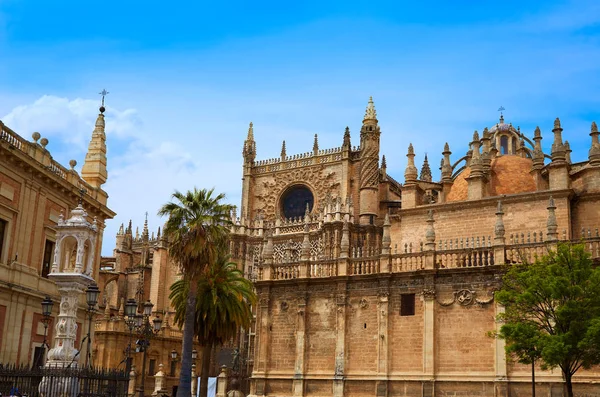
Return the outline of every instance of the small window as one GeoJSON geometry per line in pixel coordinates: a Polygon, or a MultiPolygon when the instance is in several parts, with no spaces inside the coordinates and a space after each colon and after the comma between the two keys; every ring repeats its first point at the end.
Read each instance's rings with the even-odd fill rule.
{"type": "Polygon", "coordinates": [[[7,221],[0,219],[0,262],[2,259],[2,257],[4,242],[7,226],[7,221]]]}
{"type": "Polygon", "coordinates": [[[54,242],[50,240],[46,240],[45,245],[43,259],[41,276],[47,278],[50,272],[52,259],[54,251],[55,244],[54,242]]]}
{"type": "Polygon", "coordinates": [[[500,147],[501,147],[500,152],[503,156],[504,155],[508,154],[508,138],[506,135],[502,135],[500,138],[500,147]]]}
{"type": "Polygon", "coordinates": [[[177,362],[175,361],[171,361],[170,374],[171,378],[172,377],[176,376],[176,370],[177,362]]]}
{"type": "Polygon", "coordinates": [[[401,297],[401,302],[400,315],[403,316],[411,316],[415,315],[415,294],[402,294],[401,297]]]}
{"type": "Polygon", "coordinates": [[[154,376],[156,372],[155,369],[156,363],[156,359],[150,359],[149,364],[149,368],[148,373],[150,376],[154,376]]]}

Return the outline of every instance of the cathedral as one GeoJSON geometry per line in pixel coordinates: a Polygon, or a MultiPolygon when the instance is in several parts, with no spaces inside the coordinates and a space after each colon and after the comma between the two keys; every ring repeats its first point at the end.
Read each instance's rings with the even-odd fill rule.
{"type": "MultiPolygon", "coordinates": [[[[500,265],[534,260],[562,241],[583,241],[596,262],[600,259],[600,145],[597,124],[591,123],[588,162],[572,163],[570,145],[564,140],[560,119],[553,121],[551,153],[542,152],[542,129],[536,128],[531,138],[501,117],[498,123],[473,134],[467,152],[454,157],[447,143],[442,149],[441,180],[434,182],[427,156],[419,173],[415,163],[415,148],[409,143],[403,184],[387,173],[385,157],[380,156],[381,130],[372,98],[364,115],[358,147],[352,145],[348,127],[338,148],[320,149],[316,135],[312,151],[288,156],[284,142],[280,157],[256,160],[257,146],[252,123],[243,146],[243,177],[241,209],[234,217],[230,249],[233,258],[255,283],[258,297],[255,326],[240,340],[250,378],[250,396],[434,396],[457,395],[489,397],[529,395],[532,369],[505,356],[504,341],[490,337],[488,332],[500,329],[495,317],[504,309],[493,300],[501,281],[500,265]]],[[[562,395],[561,371],[537,371],[538,390],[546,395],[562,395]]],[[[576,393],[597,392],[600,370],[580,370],[574,378],[576,393]]]]}

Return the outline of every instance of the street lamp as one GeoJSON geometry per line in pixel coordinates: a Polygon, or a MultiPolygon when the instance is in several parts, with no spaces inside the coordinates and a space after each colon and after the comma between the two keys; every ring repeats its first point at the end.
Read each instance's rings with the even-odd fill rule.
{"type": "Polygon", "coordinates": [[[135,350],[143,352],[142,372],[141,387],[138,389],[140,397],[144,397],[146,369],[146,356],[148,348],[150,345],[150,339],[155,336],[160,332],[162,321],[160,318],[156,317],[151,324],[149,318],[152,313],[153,304],[148,299],[143,306],[143,315],[136,315],[136,323],[140,338],[137,342],[138,348],[135,350]]]}
{"type": "Polygon", "coordinates": [[[132,346],[133,331],[137,324],[135,318],[137,307],[137,303],[135,299],[129,298],[125,304],[124,311],[126,318],[126,324],[130,332],[129,344],[125,350],[126,358],[126,372],[129,373],[131,368],[130,367],[130,358],[132,346]]]}
{"type": "Polygon", "coordinates": [[[170,354],[171,354],[171,357],[173,361],[177,359],[177,353],[175,349],[173,349],[170,354]]]}
{"type": "MultiPolygon", "coordinates": [[[[42,348],[43,346],[43,352],[38,358],[38,360],[43,361],[45,354],[46,348],[49,348],[49,345],[47,343],[47,331],[48,325],[50,321],[50,317],[52,312],[52,308],[54,303],[50,297],[46,296],[42,302],[42,318],[41,322],[43,323],[44,329],[44,338],[42,348]]],[[[35,367],[41,367],[42,362],[37,362],[35,367]]]]}
{"type": "Polygon", "coordinates": [[[95,284],[91,284],[86,291],[86,297],[88,308],[88,324],[87,341],[87,345],[86,368],[91,364],[91,332],[92,320],[94,312],[94,307],[96,306],[100,292],[99,287],[95,284]]]}

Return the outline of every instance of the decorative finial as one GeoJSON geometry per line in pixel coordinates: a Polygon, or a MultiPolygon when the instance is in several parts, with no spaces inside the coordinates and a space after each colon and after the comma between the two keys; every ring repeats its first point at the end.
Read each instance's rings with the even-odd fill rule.
{"type": "Polygon", "coordinates": [[[286,156],[286,144],[284,139],[282,143],[281,154],[281,159],[284,160],[285,160],[286,156]]]}
{"type": "Polygon", "coordinates": [[[500,113],[500,124],[503,124],[504,122],[503,111],[506,109],[502,106],[500,106],[498,110],[500,113]]]}
{"type": "Polygon", "coordinates": [[[314,136],[313,151],[316,156],[318,153],[319,148],[318,141],[318,136],[316,133],[314,136]]]}
{"type": "Polygon", "coordinates": [[[534,132],[534,137],[541,137],[541,131],[539,127],[540,126],[536,126],[536,128],[534,132]]]}
{"type": "Polygon", "coordinates": [[[364,120],[377,120],[377,117],[372,96],[369,99],[369,100],[364,118],[364,120]]]}
{"type": "Polygon", "coordinates": [[[479,140],[479,135],[477,130],[475,130],[473,134],[473,142],[478,142],[479,140]]]}
{"type": "Polygon", "coordinates": [[[77,164],[77,161],[73,159],[69,161],[69,164],[71,168],[71,170],[75,170],[74,169],[77,164]]]}
{"type": "Polygon", "coordinates": [[[104,113],[105,109],[105,96],[109,94],[109,92],[105,89],[104,89],[99,93],[102,97],[101,102],[100,113],[104,113]]]}
{"type": "Polygon", "coordinates": [[[446,142],[444,146],[444,152],[448,152],[450,151],[449,144],[446,142]]]}
{"type": "Polygon", "coordinates": [[[554,122],[554,129],[561,129],[562,131],[560,119],[557,117],[554,122]]]}
{"type": "Polygon", "coordinates": [[[410,144],[409,142],[408,153],[410,155],[414,154],[414,148],[411,142],[410,144]]]}
{"type": "Polygon", "coordinates": [[[386,158],[384,154],[382,157],[381,168],[387,168],[386,158]]]}
{"type": "Polygon", "coordinates": [[[591,128],[591,132],[593,133],[598,132],[598,128],[596,122],[594,121],[592,121],[591,128]]]}

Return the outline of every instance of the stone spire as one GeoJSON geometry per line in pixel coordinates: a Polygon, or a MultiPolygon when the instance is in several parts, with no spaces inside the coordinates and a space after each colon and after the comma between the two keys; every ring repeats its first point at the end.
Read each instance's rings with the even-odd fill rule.
{"type": "Polygon", "coordinates": [[[542,150],[541,142],[542,138],[541,133],[539,126],[537,126],[535,130],[533,139],[535,143],[534,146],[533,154],[532,158],[533,162],[533,169],[539,169],[543,168],[544,164],[544,154],[542,150]]]}
{"type": "Polygon", "coordinates": [[[82,169],[81,174],[82,178],[92,186],[98,188],[107,181],[107,167],[105,124],[104,113],[104,96],[103,98],[103,102],[95,124],[95,126],[82,169]]]}
{"type": "Polygon", "coordinates": [[[412,182],[416,181],[418,176],[418,172],[414,162],[414,156],[415,158],[414,149],[412,143],[410,143],[408,148],[408,152],[407,155],[408,161],[405,172],[404,177],[405,175],[405,182],[412,182]]]}
{"type": "Polygon", "coordinates": [[[565,141],[564,145],[565,151],[565,159],[567,163],[571,164],[571,155],[572,149],[571,151],[570,145],[568,141],[565,141]]]}
{"type": "Polygon", "coordinates": [[[345,129],[342,148],[345,150],[349,150],[351,146],[351,141],[350,130],[348,126],[345,129]]]}
{"type": "Polygon", "coordinates": [[[590,165],[595,166],[600,166],[600,150],[599,133],[598,128],[595,122],[592,122],[590,136],[592,137],[592,141],[588,156],[590,165]]]}
{"type": "Polygon", "coordinates": [[[377,123],[377,117],[372,96],[371,96],[368,103],[365,114],[363,122],[367,120],[373,120],[377,123]]]}
{"type": "Polygon", "coordinates": [[[432,180],[432,176],[430,166],[429,166],[427,154],[425,154],[425,156],[423,164],[421,170],[419,179],[423,181],[431,182],[432,180]]]}
{"type": "Polygon", "coordinates": [[[256,156],[256,144],[254,140],[253,129],[253,124],[254,123],[250,122],[248,131],[247,138],[244,142],[243,153],[244,159],[246,163],[253,163],[256,156]]]}
{"type": "Polygon", "coordinates": [[[149,237],[148,223],[147,212],[146,212],[144,224],[142,233],[142,237],[143,241],[148,241],[149,237]]]}
{"type": "Polygon", "coordinates": [[[474,175],[481,174],[483,170],[482,167],[482,163],[480,151],[480,143],[478,131],[474,131],[473,136],[473,140],[471,144],[472,148],[472,156],[470,164],[471,168],[471,174],[474,175]]]}
{"type": "Polygon", "coordinates": [[[562,130],[560,119],[556,117],[553,130],[554,136],[554,140],[552,146],[551,157],[552,155],[552,161],[565,161],[565,148],[562,139],[562,134],[563,128],[562,130]]]}
{"type": "Polygon", "coordinates": [[[287,157],[286,152],[286,143],[284,139],[282,143],[281,154],[281,161],[285,161],[286,157],[287,157]]]}
{"type": "Polygon", "coordinates": [[[318,136],[316,133],[314,136],[313,151],[313,153],[315,156],[318,155],[319,147],[318,140],[318,136]]]}
{"type": "Polygon", "coordinates": [[[452,182],[452,168],[450,158],[451,152],[447,141],[444,146],[442,165],[441,170],[442,182],[452,182]]]}
{"type": "Polygon", "coordinates": [[[387,180],[387,164],[385,155],[382,156],[381,167],[381,173],[384,180],[387,180]]]}

